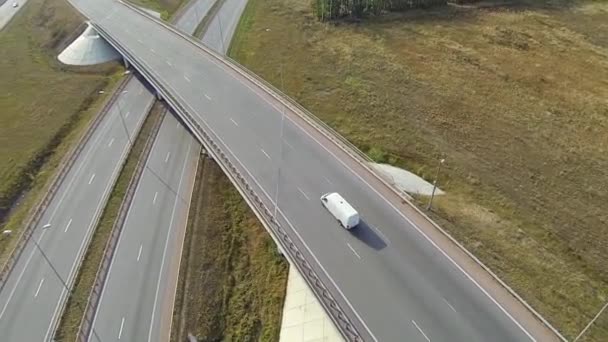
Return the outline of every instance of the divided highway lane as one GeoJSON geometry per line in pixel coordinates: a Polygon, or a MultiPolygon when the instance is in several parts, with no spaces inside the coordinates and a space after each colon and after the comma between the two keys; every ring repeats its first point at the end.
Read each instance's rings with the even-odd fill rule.
{"type": "MultiPolygon", "coordinates": [[[[104,341],[120,339],[131,341],[168,341],[172,319],[173,305],[183,241],[188,215],[188,208],[192,194],[201,146],[172,114],[166,114],[147,160],[145,170],[139,182],[117,246],[94,320],[93,327],[95,334],[91,335],[91,341],[104,341]]],[[[176,20],[176,27],[187,32],[193,32],[198,22],[211,6],[212,0],[193,0],[176,20]]]]}
{"type": "Polygon", "coordinates": [[[201,40],[207,46],[223,55],[226,54],[242,13],[247,3],[247,0],[224,0],[224,2],[217,13],[213,18],[201,40]]]}
{"type": "MultiPolygon", "coordinates": [[[[211,128],[233,162],[261,188],[261,194],[271,208],[277,184],[278,164],[282,165],[279,187],[280,220],[303,250],[313,254],[318,272],[347,311],[352,310],[360,320],[359,328],[368,331],[377,341],[503,341],[550,340],[555,339],[523,310],[516,311],[526,319],[518,321],[481,287],[433,241],[370,185],[375,180],[363,178],[361,169],[341,151],[287,109],[282,129],[282,106],[255,86],[190,44],[146,18],[136,16],[126,7],[115,3],[110,12],[95,6],[85,7],[93,19],[123,44],[144,63],[155,76],[169,86],[173,94],[191,109],[198,120],[211,128]],[[317,202],[320,194],[333,189],[343,193],[363,215],[364,225],[351,233],[342,230],[317,202]]],[[[493,288],[492,293],[503,291],[493,288]]],[[[518,306],[509,302],[509,307],[518,306]]]]}
{"type": "Polygon", "coordinates": [[[177,19],[175,23],[175,27],[189,34],[193,34],[196,28],[210,9],[214,2],[214,0],[190,0],[190,2],[185,9],[181,16],[177,19]]]}
{"type": "Polygon", "coordinates": [[[126,129],[133,140],[152,102],[147,100],[135,100],[139,94],[149,91],[139,83],[129,82],[101,123],[86,145],[40,221],[0,294],[0,331],[3,341],[46,341],[51,338],[60,317],[60,312],[68,294],[63,282],[70,286],[74,280],[78,263],[85,251],[86,245],[94,229],[94,225],[105,204],[105,200],[111,190],[111,185],[118,174],[121,162],[129,151],[126,129]],[[125,127],[121,118],[121,112],[124,117],[125,127]]]}
{"type": "Polygon", "coordinates": [[[200,149],[200,145],[172,115],[166,115],[163,121],[157,138],[153,146],[141,179],[138,185],[116,249],[93,324],[95,334],[91,334],[91,341],[113,341],[119,339],[127,341],[168,341],[172,316],[172,311],[182,246],[200,149]]]}

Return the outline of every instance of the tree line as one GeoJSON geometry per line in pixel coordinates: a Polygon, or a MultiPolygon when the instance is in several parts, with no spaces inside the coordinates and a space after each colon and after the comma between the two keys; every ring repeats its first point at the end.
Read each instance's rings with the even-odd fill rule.
{"type": "Polygon", "coordinates": [[[413,8],[420,8],[446,4],[447,0],[313,0],[313,4],[315,13],[318,18],[323,21],[347,17],[360,18],[366,15],[374,14],[375,15],[379,14],[383,11],[401,11],[413,8]]]}

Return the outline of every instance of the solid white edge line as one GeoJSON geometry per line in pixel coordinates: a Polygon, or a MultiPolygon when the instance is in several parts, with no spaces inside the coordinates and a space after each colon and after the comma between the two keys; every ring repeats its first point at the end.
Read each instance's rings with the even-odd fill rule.
{"type": "MultiPolygon", "coordinates": [[[[190,196],[188,202],[187,200],[188,205],[185,212],[186,214],[186,225],[188,221],[188,217],[190,210],[194,188],[194,183],[196,180],[196,172],[197,172],[200,160],[200,153],[202,148],[202,144],[193,137],[199,148],[195,155],[196,161],[194,172],[192,187],[189,192],[190,196]]],[[[177,282],[174,290],[173,299],[171,302],[171,310],[167,312],[174,312],[175,298],[177,291],[177,282]]],[[[185,234],[186,228],[182,237],[180,246],[179,251],[183,251],[183,246],[185,238],[185,234]]],[[[177,269],[179,270],[181,266],[182,259],[180,254],[178,261],[177,269]]],[[[171,319],[169,322],[169,326],[168,331],[171,332],[173,320],[171,319]]],[[[185,158],[188,160],[188,157],[185,158]]],[[[179,188],[178,191],[179,194],[179,188]]]]}
{"type": "MultiPolygon", "coordinates": [[[[154,322],[160,287],[164,266],[166,258],[166,254],[170,239],[173,228],[173,222],[176,209],[179,202],[178,195],[182,184],[183,178],[187,163],[185,161],[180,176],[180,180],[178,184],[176,196],[171,215],[170,222],[169,230],[168,230],[162,257],[161,266],[159,272],[154,302],[150,322],[148,337],[148,342],[152,341],[152,333],[154,322]]],[[[189,155],[192,145],[192,141],[190,141],[186,155],[189,155]]]]}

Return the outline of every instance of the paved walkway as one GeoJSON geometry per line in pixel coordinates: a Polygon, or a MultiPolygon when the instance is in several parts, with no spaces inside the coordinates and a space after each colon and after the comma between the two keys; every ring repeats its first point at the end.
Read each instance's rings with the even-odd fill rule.
{"type": "Polygon", "coordinates": [[[280,336],[280,342],[340,342],[344,341],[340,334],[310,289],[301,276],[294,267],[290,267],[287,290],[284,306],[280,336]]]}

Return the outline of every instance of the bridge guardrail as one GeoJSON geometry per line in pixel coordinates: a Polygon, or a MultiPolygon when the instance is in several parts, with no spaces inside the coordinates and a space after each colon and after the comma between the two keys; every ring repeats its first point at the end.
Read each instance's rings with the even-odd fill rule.
{"type": "Polygon", "coordinates": [[[406,193],[397,188],[395,182],[371,167],[371,158],[364,153],[317,117],[296,102],[240,64],[208,48],[185,33],[166,23],[158,20],[140,9],[130,4],[123,2],[123,4],[141,15],[146,17],[173,32],[183,39],[212,57],[217,61],[230,68],[235,72],[243,76],[255,84],[259,86],[278,101],[290,109],[297,115],[309,123],[330,140],[335,142],[346,153],[350,155],[389,189],[402,199],[401,200],[415,211],[485,271],[528,310],[546,327],[554,333],[561,341],[568,342],[568,340],[537,311],[514,290],[499,277],[486,265],[444,229],[413,203],[412,198],[406,193]]]}
{"type": "MultiPolygon", "coordinates": [[[[192,109],[185,108],[173,95],[169,89],[159,81],[157,77],[149,72],[147,66],[143,65],[126,49],[122,47],[102,28],[97,25],[93,24],[98,32],[112,45],[133,65],[140,67],[137,68],[163,98],[181,117],[209,153],[223,170],[244,198],[253,209],[260,220],[273,236],[274,240],[280,242],[283,249],[292,263],[297,268],[318,298],[323,306],[345,338],[351,341],[362,342],[363,338],[339,304],[325,285],[313,267],[272,213],[246,177],[253,179],[252,175],[244,176],[226,154],[220,145],[224,145],[220,138],[209,127],[205,128],[191,117],[190,112],[197,112],[192,109]]],[[[203,121],[204,126],[209,126],[203,121]]],[[[241,168],[245,169],[241,164],[241,168]]]]}

